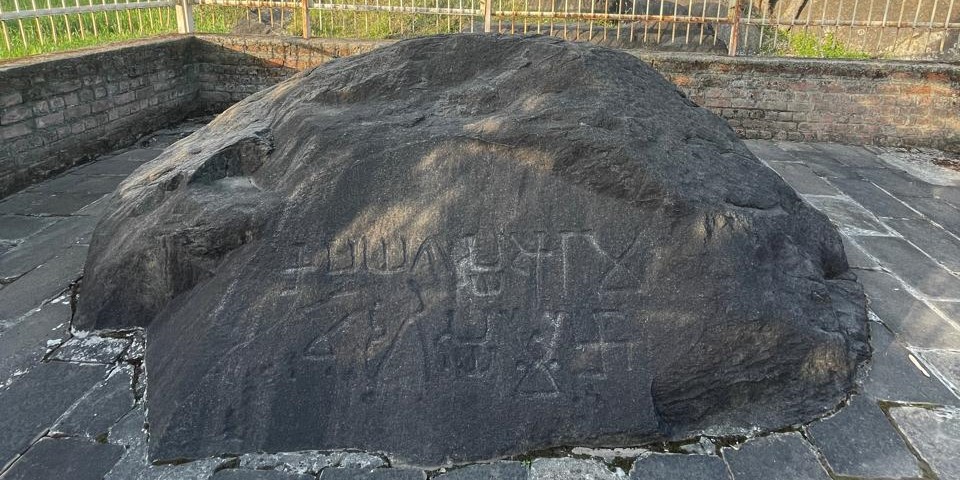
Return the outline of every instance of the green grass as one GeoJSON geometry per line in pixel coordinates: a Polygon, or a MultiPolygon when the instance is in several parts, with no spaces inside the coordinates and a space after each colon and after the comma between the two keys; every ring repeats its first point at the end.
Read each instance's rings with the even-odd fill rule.
{"type": "MultiPolygon", "coordinates": [[[[100,46],[111,43],[178,32],[174,7],[160,8],[42,17],[0,22],[0,60],[93,46],[100,46]]],[[[218,6],[195,6],[194,11],[197,30],[202,32],[227,33],[238,19],[247,13],[244,9],[218,6]]],[[[0,0],[0,7],[6,12],[15,10],[14,0],[0,0]]],[[[21,11],[33,8],[29,0],[18,0],[21,11]]],[[[47,8],[46,0],[36,2],[37,8],[47,8]]],[[[94,4],[114,3],[109,0],[92,0],[94,4]]],[[[63,5],[58,0],[50,0],[53,8],[63,5]]],[[[81,0],[81,5],[89,5],[90,0],[81,0]]],[[[66,0],[66,6],[77,5],[66,0]]]]}
{"type": "Polygon", "coordinates": [[[839,41],[832,33],[828,33],[821,37],[801,30],[795,31],[781,30],[764,30],[763,35],[763,47],[760,53],[767,55],[813,58],[862,59],[871,57],[871,55],[861,50],[846,45],[839,41]]]}

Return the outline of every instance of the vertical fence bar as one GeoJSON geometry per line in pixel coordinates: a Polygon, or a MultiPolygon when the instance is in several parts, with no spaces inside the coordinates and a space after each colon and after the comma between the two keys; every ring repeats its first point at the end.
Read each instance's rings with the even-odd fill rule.
{"type": "Polygon", "coordinates": [[[944,33],[941,38],[940,49],[940,53],[944,53],[945,45],[946,40],[949,35],[949,24],[951,20],[954,7],[954,0],[950,0],[950,2],[946,17],[944,21],[944,33]]]}
{"type": "Polygon", "coordinates": [[[310,0],[302,0],[301,5],[303,21],[303,28],[302,35],[304,39],[309,39],[311,36],[311,30],[310,13],[309,4],[310,0]]]}
{"type": "Polygon", "coordinates": [[[492,33],[492,12],[493,6],[492,4],[493,0],[482,0],[483,11],[484,19],[484,33],[492,33]]]}
{"type": "Polygon", "coordinates": [[[742,7],[741,0],[733,0],[733,4],[729,12],[729,18],[731,23],[730,38],[728,46],[728,56],[737,56],[738,45],[740,32],[740,24],[742,13],[742,7]]]}
{"type": "Polygon", "coordinates": [[[185,34],[194,33],[195,27],[192,0],[177,0],[175,10],[176,8],[177,23],[178,33],[185,34]]]}
{"type": "MultiPolygon", "coordinates": [[[[7,26],[5,21],[0,20],[0,30],[2,30],[3,40],[4,38],[4,44],[7,50],[12,52],[12,48],[7,26]]],[[[4,13],[3,12],[3,6],[1,1],[0,4],[0,14],[4,13]]]]}

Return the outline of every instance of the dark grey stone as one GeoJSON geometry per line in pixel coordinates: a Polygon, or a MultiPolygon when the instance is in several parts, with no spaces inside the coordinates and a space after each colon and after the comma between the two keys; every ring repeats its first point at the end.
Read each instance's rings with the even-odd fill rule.
{"type": "Polygon", "coordinates": [[[947,230],[955,234],[960,235],[960,208],[952,204],[938,199],[926,198],[911,198],[905,200],[914,208],[930,219],[944,227],[947,230]]]}
{"type": "Polygon", "coordinates": [[[86,192],[72,193],[24,192],[9,197],[0,203],[0,214],[15,214],[49,216],[59,216],[70,215],[102,197],[105,194],[97,192],[91,193],[86,192]]]}
{"type": "Polygon", "coordinates": [[[114,445],[95,443],[87,440],[71,438],[58,439],[50,438],[42,438],[2,476],[3,480],[67,479],[74,480],[102,480],[104,476],[119,459],[123,452],[122,448],[114,445]]]}
{"type": "Polygon", "coordinates": [[[327,468],[322,471],[319,477],[320,480],[426,480],[426,473],[422,470],[399,468],[357,469],[355,468],[327,468]]]}
{"type": "Polygon", "coordinates": [[[880,266],[878,262],[867,255],[859,246],[855,244],[856,240],[847,235],[842,235],[843,243],[849,266],[852,268],[865,269],[878,269],[880,266]]]}
{"type": "Polygon", "coordinates": [[[95,233],[74,326],[83,329],[146,327],[151,458],[157,460],[252,452],[351,448],[382,452],[404,464],[428,467],[486,460],[558,445],[606,446],[688,436],[705,430],[771,429],[814,418],[843,399],[867,350],[864,299],[847,266],[836,229],[748,151],[723,120],[691,103],[652,69],[626,53],[549,38],[458,35],[402,41],[369,54],[340,59],[247,99],[131,176],[95,233]],[[811,356],[829,359],[829,368],[809,369],[811,356]]]}
{"type": "Polygon", "coordinates": [[[60,302],[51,302],[25,317],[9,328],[0,331],[0,386],[17,371],[23,371],[35,366],[43,357],[51,346],[50,341],[58,342],[69,337],[68,329],[71,313],[70,305],[60,302]]]}
{"type": "Polygon", "coordinates": [[[615,480],[619,477],[604,464],[599,461],[590,459],[562,458],[537,458],[531,464],[529,474],[529,480],[568,480],[572,479],[585,480],[615,480]]]}
{"type": "Polygon", "coordinates": [[[517,462],[494,462],[496,463],[471,465],[466,467],[453,470],[434,477],[435,479],[450,480],[525,480],[528,478],[529,468],[521,463],[517,462]]]}
{"type": "Polygon", "coordinates": [[[816,208],[822,212],[845,233],[851,235],[874,234],[888,234],[888,229],[882,225],[876,216],[858,204],[844,197],[826,196],[808,196],[804,198],[816,208]]]}
{"type": "Polygon", "coordinates": [[[115,369],[108,378],[96,385],[69,410],[51,430],[56,433],[68,436],[83,436],[100,440],[105,439],[111,427],[126,414],[130,412],[134,405],[134,397],[132,387],[132,367],[126,366],[115,369]]]}
{"type": "Polygon", "coordinates": [[[253,470],[231,469],[225,469],[217,472],[211,477],[211,480],[314,480],[317,478],[311,475],[295,474],[285,472],[270,470],[253,470]]]}
{"type": "Polygon", "coordinates": [[[836,188],[819,177],[807,166],[803,164],[791,162],[775,162],[771,161],[767,164],[773,169],[792,187],[799,193],[807,195],[839,195],[840,193],[836,188]]]}
{"type": "Polygon", "coordinates": [[[930,364],[941,377],[953,387],[953,391],[956,395],[960,395],[960,352],[945,350],[925,350],[919,353],[929,366],[930,364]]]}
{"type": "Polygon", "coordinates": [[[826,480],[830,478],[820,463],[811,446],[797,433],[771,435],[747,442],[738,449],[723,448],[723,455],[735,480],[767,480],[777,478],[796,480],[826,480]]]}
{"type": "Polygon", "coordinates": [[[81,276],[88,247],[72,247],[63,249],[59,255],[49,260],[42,265],[19,278],[11,284],[0,290],[0,324],[22,321],[24,315],[65,291],[71,283],[77,280],[81,276]]]}
{"type": "Polygon", "coordinates": [[[909,403],[924,403],[960,406],[960,400],[955,396],[936,378],[925,376],[914,364],[909,357],[911,353],[896,341],[892,334],[880,324],[871,321],[870,329],[873,352],[870,365],[862,387],[864,395],[873,399],[909,403]]]}
{"type": "Polygon", "coordinates": [[[65,253],[67,247],[80,245],[87,242],[83,239],[95,229],[97,218],[87,217],[73,217],[61,220],[33,236],[0,257],[0,280],[8,281],[16,278],[30,271],[54,257],[65,253]]]}
{"type": "Polygon", "coordinates": [[[870,307],[884,324],[901,337],[907,345],[928,348],[960,348],[960,332],[944,318],[935,312],[922,302],[914,297],[894,278],[886,273],[862,270],[856,273],[869,299],[870,307]]]}
{"type": "Polygon", "coordinates": [[[62,363],[45,363],[35,367],[20,377],[4,390],[0,390],[0,436],[0,466],[13,459],[15,455],[24,452],[31,443],[53,425],[57,419],[61,415],[85,392],[104,376],[106,370],[100,366],[85,366],[62,363]]]}
{"type": "Polygon", "coordinates": [[[880,217],[905,218],[917,218],[918,214],[909,208],[898,199],[885,192],[869,181],[859,179],[841,178],[831,179],[832,184],[876,215],[880,217]]]}
{"type": "Polygon", "coordinates": [[[960,297],[960,279],[905,240],[895,237],[857,237],[857,241],[860,246],[878,260],[885,267],[897,275],[908,284],[929,297],[955,299],[960,297]]]}
{"type": "MultiPolygon", "coordinates": [[[[953,235],[942,228],[922,219],[913,220],[897,219],[888,219],[886,223],[915,245],[924,251],[945,267],[954,272],[960,272],[960,241],[953,235]]],[[[959,291],[956,297],[960,297],[959,291]]]]}
{"type": "Polygon", "coordinates": [[[21,240],[40,231],[54,223],[58,219],[47,217],[41,217],[21,215],[0,215],[0,239],[5,240],[21,240]]]}
{"type": "Polygon", "coordinates": [[[110,364],[115,362],[131,343],[131,339],[123,338],[102,337],[93,335],[82,337],[73,337],[58,348],[49,358],[55,360],[84,363],[95,363],[110,364]]]}
{"type": "Polygon", "coordinates": [[[922,472],[917,461],[875,401],[860,395],[853,397],[850,403],[836,414],[824,420],[811,424],[808,428],[812,443],[817,446],[826,459],[829,466],[833,473],[841,476],[878,478],[885,477],[922,477],[922,472]]]}
{"type": "Polygon", "coordinates": [[[722,459],[716,456],[706,455],[658,454],[657,453],[638,457],[630,471],[630,480],[673,480],[677,479],[692,480],[727,480],[731,478],[722,459]]]}
{"type": "Polygon", "coordinates": [[[953,479],[960,478],[960,446],[960,410],[947,408],[941,409],[930,409],[919,407],[898,407],[889,409],[889,415],[910,443],[941,479],[953,479]]]}

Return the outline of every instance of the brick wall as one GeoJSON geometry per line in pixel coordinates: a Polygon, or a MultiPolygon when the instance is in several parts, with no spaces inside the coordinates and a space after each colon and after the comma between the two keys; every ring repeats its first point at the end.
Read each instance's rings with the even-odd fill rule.
{"type": "MultiPolygon", "coordinates": [[[[731,57],[692,53],[631,51],[680,87],[693,100],[729,121],[742,137],[900,146],[925,146],[960,153],[960,65],[916,62],[852,61],[750,57],[731,57]]],[[[221,109],[258,89],[275,83],[296,71],[317,65],[331,58],[362,52],[385,43],[290,39],[257,37],[199,36],[204,45],[201,65],[202,97],[212,105],[221,109]]]]}
{"type": "Polygon", "coordinates": [[[688,94],[691,99],[728,120],[742,137],[861,144],[926,146],[960,153],[960,65],[936,63],[878,61],[850,61],[741,57],[736,58],[682,54],[640,53],[640,57],[688,94]]]}
{"type": "Polygon", "coordinates": [[[112,149],[132,143],[141,135],[183,119],[195,109],[199,90],[195,66],[191,56],[194,40],[189,38],[156,40],[121,46],[23,60],[0,65],[0,197],[112,149]]]}
{"type": "Polygon", "coordinates": [[[224,110],[230,105],[261,89],[274,84],[301,70],[322,64],[332,59],[369,51],[388,42],[317,39],[306,40],[298,38],[263,36],[199,35],[194,57],[198,67],[200,83],[200,99],[207,110],[217,112],[224,110]]]}

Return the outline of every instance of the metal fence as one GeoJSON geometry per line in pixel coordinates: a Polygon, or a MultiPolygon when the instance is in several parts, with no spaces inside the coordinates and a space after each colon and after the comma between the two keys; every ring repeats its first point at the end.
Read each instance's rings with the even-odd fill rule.
{"type": "Polygon", "coordinates": [[[728,54],[960,59],[960,0],[411,0],[0,0],[1,58],[120,39],[176,32],[223,32],[300,35],[307,37],[369,38],[399,38],[438,33],[467,32],[536,33],[624,48],[651,47],[672,50],[724,52],[728,54]]]}

